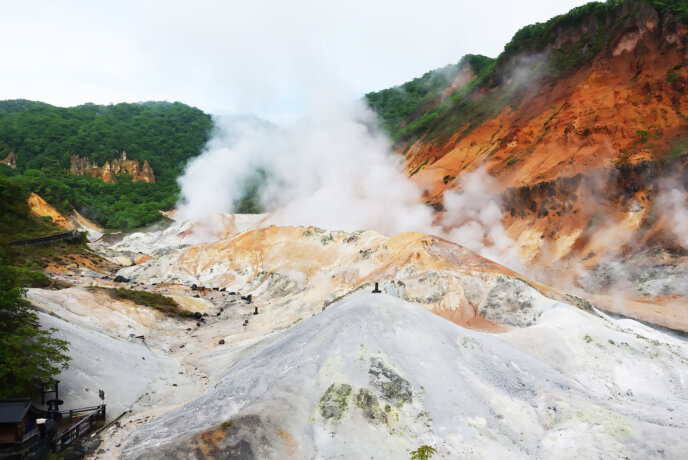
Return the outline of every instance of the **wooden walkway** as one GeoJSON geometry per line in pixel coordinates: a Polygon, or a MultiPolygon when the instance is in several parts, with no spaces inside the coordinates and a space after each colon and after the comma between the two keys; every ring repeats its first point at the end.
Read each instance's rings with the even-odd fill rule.
{"type": "Polygon", "coordinates": [[[60,434],[58,438],[53,441],[52,446],[53,452],[58,452],[70,446],[75,442],[87,434],[92,432],[96,423],[101,420],[105,420],[106,414],[106,404],[102,405],[82,408],[65,411],[61,411],[62,415],[67,415],[71,418],[78,417],[82,414],[87,413],[89,414],[60,434]]]}
{"type": "Polygon", "coordinates": [[[17,246],[23,246],[37,244],[49,244],[53,242],[65,240],[72,240],[80,238],[80,232],[74,230],[69,232],[43,237],[28,239],[15,241],[10,243],[10,245],[17,246]]]}

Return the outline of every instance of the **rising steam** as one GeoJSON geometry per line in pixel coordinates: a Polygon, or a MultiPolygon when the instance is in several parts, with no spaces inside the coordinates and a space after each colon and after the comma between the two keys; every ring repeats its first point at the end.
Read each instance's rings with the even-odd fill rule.
{"type": "Polygon", "coordinates": [[[487,173],[478,172],[462,176],[460,192],[448,192],[445,197],[447,210],[442,221],[436,223],[432,208],[423,203],[422,190],[403,175],[403,158],[393,152],[388,138],[377,130],[375,114],[362,103],[355,103],[320,112],[289,127],[277,127],[258,122],[254,119],[216,119],[217,132],[202,155],[190,162],[184,175],[179,181],[183,192],[178,215],[181,220],[198,219],[212,213],[230,213],[257,171],[263,171],[267,179],[260,192],[260,202],[270,214],[267,222],[278,225],[312,225],[333,230],[375,230],[388,235],[412,231],[444,236],[492,259],[513,266],[519,266],[513,241],[507,236],[502,225],[498,195],[490,193],[487,173]]]}

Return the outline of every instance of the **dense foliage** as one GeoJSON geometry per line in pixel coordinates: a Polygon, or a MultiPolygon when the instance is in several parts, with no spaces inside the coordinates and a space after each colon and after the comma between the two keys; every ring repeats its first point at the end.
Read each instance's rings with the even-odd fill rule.
{"type": "Polygon", "coordinates": [[[670,12],[680,19],[684,24],[688,24],[688,3],[684,0],[649,0],[652,5],[658,12],[662,16],[669,12],[670,12]]]}
{"type": "MultiPolygon", "coordinates": [[[[383,127],[396,141],[412,141],[426,135],[430,139],[445,139],[459,131],[460,135],[464,135],[508,106],[517,107],[531,84],[568,75],[592,59],[626,26],[627,15],[622,15],[623,0],[609,0],[605,2],[591,2],[544,22],[526,26],[518,31],[496,60],[482,57],[476,62],[475,56],[467,57],[477,76],[469,84],[453,92],[442,101],[438,96],[447,88],[461,63],[433,71],[401,86],[366,95],[367,102],[381,117],[383,127]],[[580,37],[555,48],[551,47],[565,30],[583,25],[587,31],[580,37]]],[[[670,13],[688,24],[688,3],[684,0],[637,0],[630,11],[645,3],[655,8],[661,18],[670,13]]]]}
{"type": "Polygon", "coordinates": [[[116,183],[106,183],[99,179],[88,176],[78,176],[69,174],[67,170],[46,168],[42,170],[30,169],[11,180],[38,194],[62,212],[68,213],[74,208],[86,217],[105,227],[115,229],[127,229],[140,227],[154,222],[160,218],[159,210],[172,208],[177,200],[178,186],[174,180],[156,182],[152,184],[141,182],[133,182],[125,175],[120,176],[116,183]]]}
{"type": "Polygon", "coordinates": [[[17,153],[17,171],[4,167],[0,168],[0,174],[14,176],[12,180],[37,193],[59,210],[65,212],[75,209],[100,224],[110,228],[133,228],[148,224],[160,218],[158,209],[168,209],[174,205],[179,191],[176,179],[182,172],[188,159],[199,154],[209,137],[212,126],[211,118],[199,110],[180,103],[154,102],[101,106],[90,104],[68,108],[55,107],[48,104],[23,100],[0,101],[0,158],[11,152],[17,153]],[[72,155],[86,156],[100,164],[118,157],[121,150],[126,150],[128,158],[140,161],[148,160],[156,175],[156,184],[132,183],[127,175],[120,176],[117,183],[104,183],[100,180],[89,177],[72,176],[67,173],[72,155]]]}
{"type": "Polygon", "coordinates": [[[56,226],[51,225],[38,219],[31,215],[27,202],[29,192],[1,175],[0,176],[0,247],[12,241],[42,236],[51,232],[57,233],[63,230],[56,226]]]}
{"type": "Polygon", "coordinates": [[[485,69],[490,68],[494,60],[481,55],[466,55],[457,64],[453,64],[428,72],[422,76],[400,86],[366,94],[365,98],[370,107],[381,116],[383,127],[396,139],[403,135],[402,129],[406,123],[424,114],[438,98],[441,92],[449,86],[465,66],[469,65],[474,73],[479,74],[484,73],[485,69]]]}
{"type": "Polygon", "coordinates": [[[51,336],[54,331],[41,328],[37,315],[30,307],[30,303],[22,298],[21,280],[33,276],[29,269],[10,265],[4,250],[0,248],[0,398],[24,396],[30,395],[38,383],[52,380],[63,369],[68,367],[69,356],[65,355],[68,343],[51,336]]]}

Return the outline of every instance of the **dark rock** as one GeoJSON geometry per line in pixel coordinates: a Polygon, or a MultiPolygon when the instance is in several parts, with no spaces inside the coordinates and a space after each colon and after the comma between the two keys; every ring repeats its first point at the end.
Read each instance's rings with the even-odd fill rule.
{"type": "Polygon", "coordinates": [[[198,286],[196,284],[192,284],[191,289],[193,291],[194,291],[198,290],[198,286]]]}
{"type": "Polygon", "coordinates": [[[120,275],[118,275],[114,278],[114,282],[123,283],[127,283],[131,280],[120,275]]]}
{"type": "Polygon", "coordinates": [[[219,342],[220,346],[221,345],[225,344],[225,340],[223,339],[222,338],[219,342]]]}
{"type": "Polygon", "coordinates": [[[410,383],[385,364],[380,358],[371,358],[371,365],[368,372],[371,376],[371,383],[377,386],[382,392],[383,399],[401,405],[412,402],[412,391],[410,383]]]}
{"type": "Polygon", "coordinates": [[[324,418],[333,418],[337,420],[341,419],[341,418],[349,403],[350,398],[353,391],[351,386],[347,384],[340,384],[338,385],[333,383],[326,391],[321,398],[319,402],[319,407],[321,414],[324,418]]]}
{"type": "Polygon", "coordinates": [[[193,315],[193,318],[195,319],[199,319],[203,316],[202,315],[200,312],[195,312],[193,315]]]}
{"type": "Polygon", "coordinates": [[[380,420],[386,423],[387,419],[386,415],[379,405],[379,401],[376,395],[366,388],[361,388],[358,393],[354,397],[354,404],[362,410],[364,417],[373,420],[380,420]]]}

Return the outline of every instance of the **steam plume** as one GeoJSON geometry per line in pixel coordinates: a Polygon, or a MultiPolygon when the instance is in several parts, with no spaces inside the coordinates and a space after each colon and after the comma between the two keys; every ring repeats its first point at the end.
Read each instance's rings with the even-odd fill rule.
{"type": "Polygon", "coordinates": [[[372,229],[388,235],[410,231],[440,235],[492,259],[517,269],[521,267],[514,243],[507,235],[501,223],[502,214],[496,188],[486,173],[479,171],[462,176],[461,191],[448,192],[445,196],[447,210],[441,223],[435,222],[432,208],[423,204],[422,190],[403,175],[403,158],[393,152],[388,138],[374,128],[376,121],[375,115],[362,103],[358,102],[326,110],[317,110],[316,114],[289,127],[277,127],[258,122],[254,119],[217,119],[218,131],[203,154],[191,162],[180,182],[183,193],[178,215],[180,219],[198,219],[208,214],[232,212],[234,203],[239,199],[257,170],[264,171],[268,179],[260,193],[260,202],[271,215],[267,222],[279,225],[313,225],[327,229],[351,231],[372,229]]]}
{"type": "Polygon", "coordinates": [[[233,204],[241,195],[250,177],[260,168],[270,177],[261,193],[260,201],[272,214],[270,222],[281,225],[314,225],[330,229],[353,231],[361,229],[375,229],[387,235],[410,230],[434,230],[432,209],[422,204],[420,189],[401,175],[401,158],[393,154],[388,140],[374,129],[374,114],[360,102],[325,112],[321,112],[288,128],[278,128],[252,123],[237,124],[219,120],[219,133],[210,143],[206,152],[190,163],[184,176],[180,179],[183,201],[179,212],[182,219],[197,218],[212,212],[231,212],[233,204]]]}

